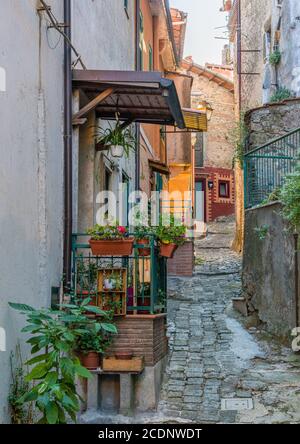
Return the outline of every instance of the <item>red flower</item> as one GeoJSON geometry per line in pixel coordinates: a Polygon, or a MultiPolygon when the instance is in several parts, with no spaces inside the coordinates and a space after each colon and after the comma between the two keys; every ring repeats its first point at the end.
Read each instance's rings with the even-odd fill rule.
{"type": "Polygon", "coordinates": [[[123,226],[119,226],[117,229],[120,234],[126,234],[127,231],[125,227],[123,226]]]}

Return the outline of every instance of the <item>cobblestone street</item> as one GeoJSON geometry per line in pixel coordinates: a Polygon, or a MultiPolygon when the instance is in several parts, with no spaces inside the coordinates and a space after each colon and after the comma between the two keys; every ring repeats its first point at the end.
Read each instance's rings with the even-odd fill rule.
{"type": "Polygon", "coordinates": [[[169,321],[170,355],[161,398],[158,415],[164,422],[193,421],[200,423],[291,423],[300,421],[300,358],[288,349],[272,341],[263,329],[243,325],[244,320],[232,309],[231,297],[239,296],[241,289],[241,259],[230,248],[234,226],[233,222],[226,221],[210,225],[208,238],[196,242],[197,264],[193,279],[179,278],[171,278],[169,285],[169,321]],[[228,399],[240,398],[242,403],[248,405],[249,410],[243,410],[245,406],[232,406],[228,399]]]}

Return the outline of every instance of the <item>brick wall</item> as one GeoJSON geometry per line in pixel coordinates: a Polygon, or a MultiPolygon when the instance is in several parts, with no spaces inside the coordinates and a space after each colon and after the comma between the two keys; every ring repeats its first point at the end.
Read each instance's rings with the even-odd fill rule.
{"type": "Polygon", "coordinates": [[[168,275],[183,276],[189,277],[193,276],[194,264],[194,242],[186,242],[184,245],[179,247],[175,253],[173,258],[168,260],[168,275]]]}
{"type": "Polygon", "coordinates": [[[206,193],[205,203],[206,205],[206,221],[210,222],[221,216],[228,216],[234,214],[235,210],[235,190],[234,173],[232,169],[212,168],[196,168],[196,179],[205,179],[206,187],[205,193],[206,193]],[[219,194],[219,181],[224,181],[229,182],[230,186],[230,193],[228,198],[220,197],[219,194]],[[213,182],[213,188],[209,190],[208,184],[209,180],[213,182]]]}
{"type": "Polygon", "coordinates": [[[168,341],[166,335],[166,315],[134,315],[116,319],[116,325],[118,330],[118,334],[109,350],[108,355],[113,355],[117,352],[126,351],[132,351],[135,356],[144,356],[145,360],[146,366],[155,366],[163,357],[167,355],[168,349],[168,341]]]}

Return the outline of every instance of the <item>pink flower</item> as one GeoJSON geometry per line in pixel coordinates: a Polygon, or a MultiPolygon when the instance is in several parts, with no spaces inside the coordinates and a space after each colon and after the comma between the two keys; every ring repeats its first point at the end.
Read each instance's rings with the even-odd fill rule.
{"type": "Polygon", "coordinates": [[[123,226],[119,226],[117,229],[120,234],[126,234],[127,231],[125,227],[123,226]]]}

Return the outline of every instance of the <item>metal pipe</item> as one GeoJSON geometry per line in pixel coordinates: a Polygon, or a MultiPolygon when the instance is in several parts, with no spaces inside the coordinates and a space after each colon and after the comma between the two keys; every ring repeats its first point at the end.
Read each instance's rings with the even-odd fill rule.
{"type": "Polygon", "coordinates": [[[242,33],[241,12],[241,0],[238,0],[237,7],[237,55],[238,81],[239,89],[238,93],[239,101],[239,115],[241,114],[242,110],[242,33]]]}
{"type": "MultiPolygon", "coordinates": [[[[140,141],[141,135],[140,128],[140,124],[136,124],[136,139],[135,162],[135,190],[138,191],[140,190],[140,141]]],[[[136,56],[136,71],[141,71],[142,70],[140,54],[139,55],[140,35],[140,0],[136,0],[136,56]]]]}
{"type": "MultiPolygon", "coordinates": [[[[67,292],[71,286],[71,273],[72,233],[72,213],[73,209],[72,194],[72,50],[67,40],[65,40],[64,45],[64,262],[63,266],[64,270],[64,287],[67,292]]],[[[71,0],[64,0],[64,22],[66,25],[65,32],[69,40],[71,40],[71,0]]]]}

